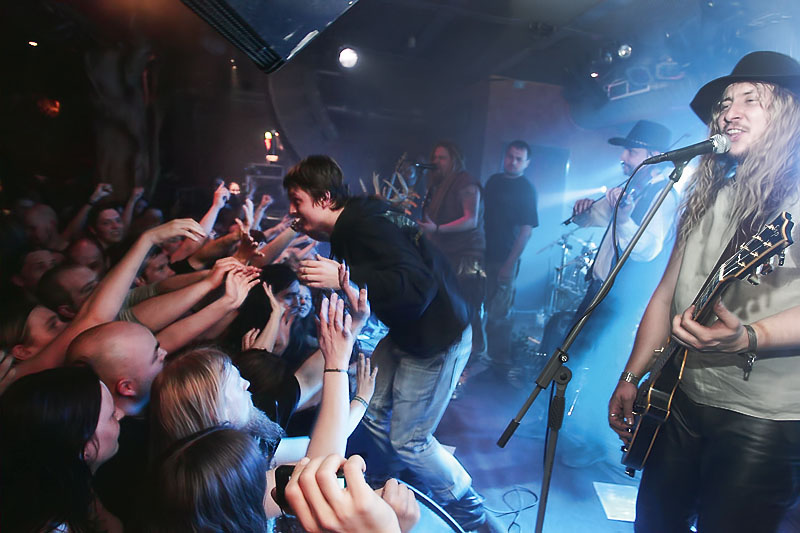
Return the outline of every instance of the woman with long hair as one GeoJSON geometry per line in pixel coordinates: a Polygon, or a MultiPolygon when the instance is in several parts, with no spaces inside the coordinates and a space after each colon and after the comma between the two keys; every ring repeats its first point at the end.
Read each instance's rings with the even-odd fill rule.
{"type": "Polygon", "coordinates": [[[0,398],[0,531],[19,532],[45,532],[49,531],[90,532],[113,527],[113,523],[103,523],[106,515],[95,498],[92,486],[92,476],[96,469],[116,453],[121,411],[115,408],[111,393],[90,367],[81,366],[56,368],[25,376],[14,382],[0,398]]]}

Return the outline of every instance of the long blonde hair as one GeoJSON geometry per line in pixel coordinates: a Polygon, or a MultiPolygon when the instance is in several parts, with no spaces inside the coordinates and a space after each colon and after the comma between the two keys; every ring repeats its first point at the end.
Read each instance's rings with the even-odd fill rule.
{"type": "Polygon", "coordinates": [[[232,362],[225,353],[215,347],[198,347],[185,352],[167,363],[153,382],[151,394],[151,429],[152,457],[155,458],[174,442],[207,428],[215,426],[226,420],[223,410],[224,402],[220,401],[225,382],[232,370],[232,362]]]}
{"type": "MultiPolygon", "coordinates": [[[[757,231],[777,209],[789,199],[797,198],[800,175],[800,104],[796,95],[785,88],[759,82],[753,82],[769,116],[769,123],[763,135],[755,140],[736,170],[736,189],[730,211],[731,225],[737,225],[744,221],[749,221],[749,227],[743,228],[749,233],[757,231]],[[767,95],[771,90],[771,97],[766,105],[767,95]]],[[[736,163],[733,159],[709,154],[704,156],[688,188],[681,205],[678,244],[683,245],[728,181],[726,177],[736,163]]],[[[717,122],[722,110],[718,104],[714,109],[709,127],[711,136],[721,132],[717,122]]]]}

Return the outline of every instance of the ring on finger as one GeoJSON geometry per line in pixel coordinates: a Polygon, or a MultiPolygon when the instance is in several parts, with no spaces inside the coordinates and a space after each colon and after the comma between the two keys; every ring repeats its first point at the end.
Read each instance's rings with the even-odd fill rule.
{"type": "Polygon", "coordinates": [[[609,417],[614,418],[618,417],[619,415],[616,413],[611,413],[610,412],[609,417]]]}

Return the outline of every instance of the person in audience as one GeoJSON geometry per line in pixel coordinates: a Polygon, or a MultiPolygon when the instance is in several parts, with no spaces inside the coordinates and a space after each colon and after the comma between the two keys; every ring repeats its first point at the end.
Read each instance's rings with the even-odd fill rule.
{"type": "Polygon", "coordinates": [[[91,368],[84,366],[51,369],[23,377],[12,384],[0,398],[0,530],[11,532],[67,531],[71,532],[104,531],[121,531],[119,523],[107,513],[95,497],[92,476],[100,466],[116,453],[122,410],[116,407],[108,389],[91,368]]]}
{"type": "Polygon", "coordinates": [[[11,284],[22,289],[27,297],[32,298],[36,290],[37,285],[45,273],[62,262],[63,256],[59,253],[44,249],[29,249],[19,253],[11,260],[11,267],[8,273],[11,284]]]}
{"type": "Polygon", "coordinates": [[[268,530],[268,522],[263,503],[267,487],[267,472],[269,460],[261,451],[256,441],[246,432],[222,426],[213,426],[175,442],[155,469],[147,511],[139,530],[145,533],[165,533],[207,531],[242,532],[262,532],[268,530]]]}
{"type": "MultiPolygon", "coordinates": [[[[248,433],[253,443],[253,427],[247,428],[248,422],[254,419],[254,409],[247,390],[249,383],[243,379],[224,354],[215,350],[203,349],[185,354],[169,366],[154,388],[155,393],[153,405],[154,439],[156,446],[162,447],[169,441],[184,438],[226,422],[233,426],[252,430],[248,433]]],[[[352,317],[344,312],[344,302],[333,293],[330,300],[324,298],[320,313],[320,342],[324,362],[322,396],[320,415],[305,452],[310,457],[324,456],[333,453],[344,453],[349,426],[347,405],[349,386],[346,370],[355,338],[352,329],[352,317]]],[[[179,497],[164,494],[151,503],[157,508],[155,516],[174,515],[177,506],[171,502],[179,497]]],[[[203,476],[196,476],[186,480],[187,486],[184,493],[205,494],[209,491],[207,483],[214,482],[203,476]]],[[[262,512],[274,516],[281,512],[263,485],[256,496],[263,506],[262,512]]],[[[198,499],[191,499],[191,509],[184,509],[186,519],[202,511],[198,499]]],[[[206,457],[205,463],[220,463],[224,460],[215,449],[209,448],[210,456],[206,457]]],[[[162,475],[158,472],[170,467],[171,456],[155,466],[156,480],[162,475]]],[[[274,473],[263,468],[260,473],[270,487],[274,486],[274,473]]],[[[266,460],[262,463],[264,467],[273,459],[272,447],[266,442],[266,460]]],[[[271,429],[268,436],[256,435],[262,442],[274,440],[275,431],[271,429]]],[[[216,508],[219,504],[206,502],[205,507],[216,508]]],[[[240,489],[236,486],[227,488],[235,494],[240,489]]]]}
{"type": "Polygon", "coordinates": [[[80,308],[88,299],[98,284],[98,274],[86,266],[70,264],[62,264],[51,269],[43,275],[37,287],[36,294],[38,300],[50,309],[56,312],[62,320],[69,321],[75,318],[80,308]]]}
{"type": "Polygon", "coordinates": [[[145,260],[135,281],[135,286],[143,286],[148,285],[162,281],[176,275],[176,272],[169,267],[170,260],[168,255],[162,248],[155,248],[145,260]]]}
{"type": "Polygon", "coordinates": [[[58,218],[54,209],[48,205],[39,203],[34,205],[24,212],[23,217],[24,228],[30,245],[41,248],[59,252],[63,252],[66,248],[69,242],[58,232],[58,218]]]}
{"type": "Polygon", "coordinates": [[[108,263],[103,251],[96,241],[87,237],[81,237],[70,244],[65,253],[68,259],[73,263],[87,267],[94,271],[99,277],[103,277],[108,269],[108,263]]]}
{"type": "MultiPolygon", "coordinates": [[[[150,248],[176,235],[180,235],[195,239],[203,238],[204,234],[195,221],[188,219],[176,219],[146,232],[140,237],[117,265],[102,279],[73,320],[44,346],[37,346],[35,351],[31,351],[22,359],[16,357],[16,377],[63,365],[69,343],[80,333],[96,325],[114,320],[119,312],[140,265],[150,248]]],[[[30,319],[30,312],[25,313],[25,320],[30,319]]],[[[192,332],[186,330],[183,335],[188,335],[192,332]]],[[[19,316],[14,320],[19,323],[19,316]]],[[[7,349],[5,345],[0,348],[7,349]]]]}
{"type": "Polygon", "coordinates": [[[101,203],[93,207],[88,216],[88,231],[96,240],[106,253],[111,246],[121,243],[125,236],[125,226],[122,216],[116,207],[110,204],[101,203]]]}

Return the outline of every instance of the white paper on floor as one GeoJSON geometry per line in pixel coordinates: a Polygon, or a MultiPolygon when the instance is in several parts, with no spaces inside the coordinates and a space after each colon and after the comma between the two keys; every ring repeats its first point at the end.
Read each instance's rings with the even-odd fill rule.
{"type": "Polygon", "coordinates": [[[631,522],[635,521],[635,506],[637,491],[637,486],[622,485],[600,482],[593,482],[594,488],[597,495],[600,500],[606,515],[609,520],[617,520],[631,522]]]}

